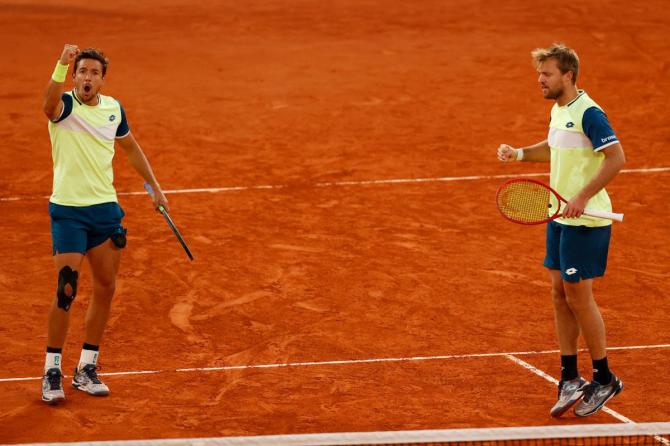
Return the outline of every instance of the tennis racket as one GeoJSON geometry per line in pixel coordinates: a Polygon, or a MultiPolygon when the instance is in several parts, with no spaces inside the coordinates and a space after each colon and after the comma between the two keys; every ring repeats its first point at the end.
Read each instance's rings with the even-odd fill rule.
{"type": "MultiPolygon", "coordinates": [[[[530,225],[546,223],[562,216],[560,207],[568,202],[547,184],[531,179],[512,179],[503,183],[497,191],[496,198],[498,209],[505,218],[515,223],[530,225]]],[[[583,215],[614,220],[619,222],[623,221],[623,214],[604,211],[584,209],[583,215]]]]}
{"type": "MultiPolygon", "coordinates": [[[[166,209],[162,205],[158,205],[158,209],[165,219],[168,225],[174,234],[186,253],[190,260],[193,261],[193,256],[189,248],[178,230],[176,226],[170,217],[166,209]]],[[[153,189],[149,184],[145,182],[144,186],[148,193],[153,199],[154,195],[153,189]]]]}

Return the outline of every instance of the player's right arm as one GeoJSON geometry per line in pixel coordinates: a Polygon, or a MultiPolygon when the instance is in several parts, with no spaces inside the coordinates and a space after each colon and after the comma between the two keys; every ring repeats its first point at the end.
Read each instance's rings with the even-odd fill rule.
{"type": "Polygon", "coordinates": [[[501,144],[497,150],[497,156],[499,160],[504,162],[517,161],[540,162],[549,162],[551,158],[551,154],[547,139],[535,144],[527,147],[517,148],[512,147],[506,144],[501,144]]]}
{"type": "MultiPolygon", "coordinates": [[[[52,121],[57,120],[61,114],[64,106],[61,98],[64,91],[65,81],[59,82],[53,78],[57,76],[55,71],[51,78],[49,81],[45,95],[43,110],[47,117],[52,121]]],[[[59,60],[59,64],[62,66],[69,66],[74,60],[76,56],[80,51],[77,45],[66,44],[59,60]]]]}

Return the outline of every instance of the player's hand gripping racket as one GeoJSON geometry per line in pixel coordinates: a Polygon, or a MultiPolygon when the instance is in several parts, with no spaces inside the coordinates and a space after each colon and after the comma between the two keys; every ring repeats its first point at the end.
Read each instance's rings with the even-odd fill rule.
{"type": "MultiPolygon", "coordinates": [[[[498,208],[503,216],[512,222],[529,225],[546,223],[562,216],[560,207],[568,202],[554,190],[544,183],[530,179],[512,179],[505,182],[498,188],[496,199],[498,208]]],[[[589,216],[609,219],[621,222],[623,218],[623,214],[594,210],[585,209],[583,214],[589,216]]]]}
{"type": "MultiPolygon", "coordinates": [[[[162,214],[170,228],[173,232],[189,258],[192,262],[193,257],[191,252],[177,228],[172,220],[169,215],[166,209],[160,204],[158,207],[159,212],[162,214]]],[[[145,182],[144,186],[148,193],[153,199],[154,195],[153,189],[149,184],[145,182]]]]}

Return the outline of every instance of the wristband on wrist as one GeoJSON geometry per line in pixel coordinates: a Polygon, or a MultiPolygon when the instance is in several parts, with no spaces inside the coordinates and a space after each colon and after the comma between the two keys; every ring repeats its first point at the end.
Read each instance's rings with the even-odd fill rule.
{"type": "Polygon", "coordinates": [[[524,150],[522,149],[517,149],[516,152],[516,161],[522,161],[524,157],[524,150]]]}
{"type": "Polygon", "coordinates": [[[66,76],[68,71],[69,65],[64,65],[59,62],[61,61],[58,61],[55,67],[51,78],[54,82],[63,83],[65,82],[66,76]]]}

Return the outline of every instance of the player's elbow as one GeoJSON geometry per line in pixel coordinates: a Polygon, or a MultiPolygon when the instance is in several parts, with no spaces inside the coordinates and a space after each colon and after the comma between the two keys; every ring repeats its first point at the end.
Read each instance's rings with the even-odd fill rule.
{"type": "Polygon", "coordinates": [[[619,145],[619,150],[617,151],[617,155],[616,159],[617,163],[619,169],[623,168],[626,162],[626,159],[625,154],[622,147],[620,146],[619,145]]]}
{"type": "Polygon", "coordinates": [[[617,171],[622,169],[626,162],[626,158],[623,149],[619,143],[605,150],[606,163],[617,171]]]}
{"type": "Polygon", "coordinates": [[[58,118],[58,113],[57,115],[58,108],[57,104],[52,104],[48,101],[45,101],[43,105],[43,111],[47,118],[52,121],[58,118]]]}
{"type": "Polygon", "coordinates": [[[43,111],[46,116],[50,119],[53,112],[53,108],[51,107],[46,103],[43,106],[43,111]]]}

